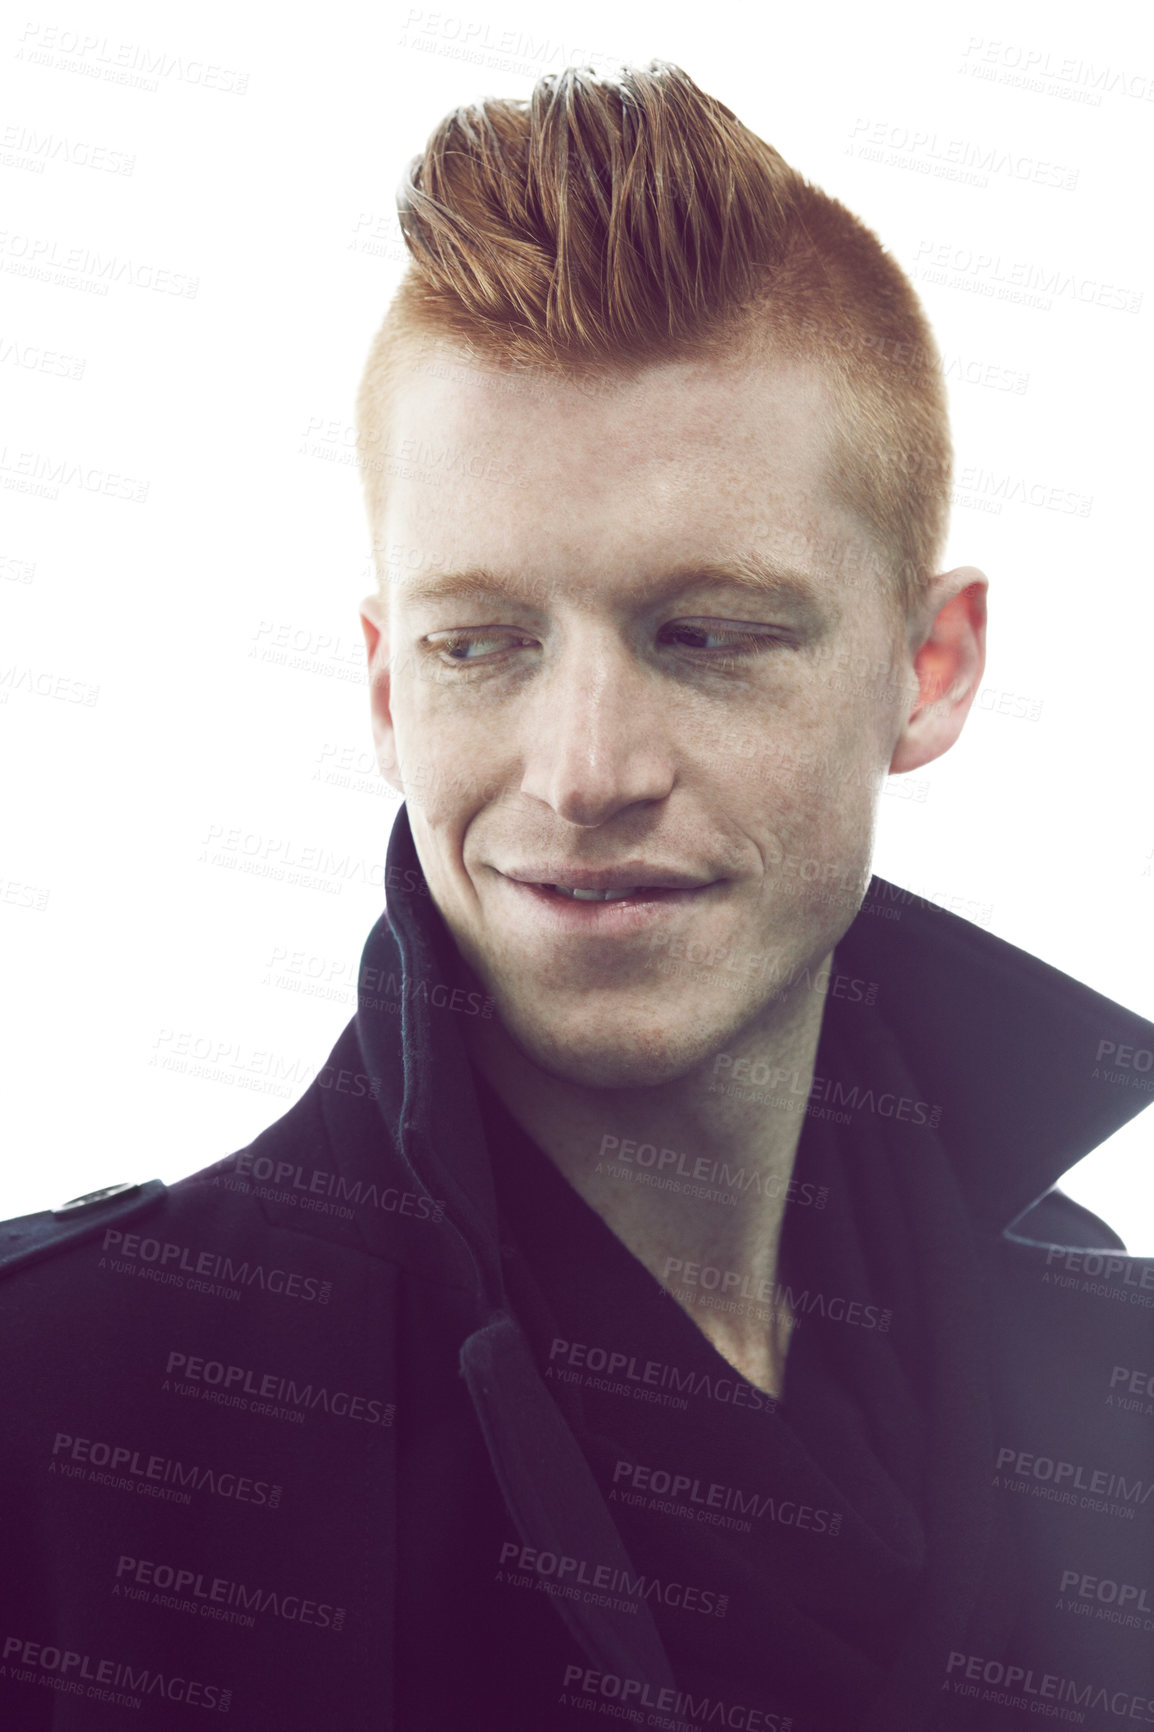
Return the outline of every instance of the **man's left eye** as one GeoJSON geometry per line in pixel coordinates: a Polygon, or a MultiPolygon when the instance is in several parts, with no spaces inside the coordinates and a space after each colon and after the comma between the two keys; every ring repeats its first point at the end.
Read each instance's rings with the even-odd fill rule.
{"type": "Polygon", "coordinates": [[[662,629],[665,642],[675,642],[681,647],[723,654],[745,655],[758,653],[780,645],[784,642],[780,633],[770,628],[743,624],[730,625],[708,620],[679,620],[662,629]]]}

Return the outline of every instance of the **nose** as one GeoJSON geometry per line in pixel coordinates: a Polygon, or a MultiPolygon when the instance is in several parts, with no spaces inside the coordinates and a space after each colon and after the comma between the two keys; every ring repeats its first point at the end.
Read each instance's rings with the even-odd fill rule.
{"type": "Polygon", "coordinates": [[[574,631],[535,685],[532,704],[527,707],[521,792],[548,805],[564,821],[582,828],[597,828],[630,806],[660,801],[669,795],[676,779],[667,700],[655,675],[638,663],[627,647],[604,629],[587,622],[585,628],[574,631]]]}

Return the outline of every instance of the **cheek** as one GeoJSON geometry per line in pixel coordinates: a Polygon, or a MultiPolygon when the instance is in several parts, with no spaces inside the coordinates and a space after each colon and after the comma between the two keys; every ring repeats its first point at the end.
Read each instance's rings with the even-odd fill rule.
{"type": "Polygon", "coordinates": [[[435,902],[455,933],[465,913],[465,900],[460,867],[460,845],[461,827],[444,805],[430,813],[429,808],[409,801],[409,819],[417,856],[435,902]]]}
{"type": "Polygon", "coordinates": [[[748,757],[745,778],[765,814],[809,823],[846,809],[848,813],[867,808],[878,791],[884,770],[884,752],[877,729],[866,715],[838,718],[827,714],[803,717],[788,729],[767,730],[748,757]]]}
{"type": "Polygon", "coordinates": [[[814,712],[787,737],[780,737],[750,769],[749,792],[743,801],[751,831],[761,848],[770,880],[788,900],[804,899],[822,886],[831,896],[854,895],[867,879],[873,841],[876,805],[882,779],[881,754],[875,728],[865,714],[814,712]]]}
{"type": "Polygon", "coordinates": [[[426,767],[420,782],[405,784],[407,800],[411,811],[415,839],[419,825],[424,836],[441,857],[460,854],[468,830],[478,810],[486,805],[485,790],[466,767],[451,768],[434,764],[426,767]]]}
{"type": "Polygon", "coordinates": [[[462,807],[481,799],[485,780],[484,765],[477,761],[475,749],[471,749],[470,735],[455,707],[445,703],[443,690],[403,667],[394,677],[391,701],[396,756],[408,804],[420,811],[424,824],[431,829],[452,828],[462,807]]]}
{"type": "Polygon", "coordinates": [[[800,875],[802,883],[818,882],[853,887],[872,848],[875,800],[872,786],[844,776],[830,781],[811,782],[803,795],[781,800],[774,815],[773,832],[777,845],[777,858],[767,851],[767,860],[787,880],[800,875]]]}

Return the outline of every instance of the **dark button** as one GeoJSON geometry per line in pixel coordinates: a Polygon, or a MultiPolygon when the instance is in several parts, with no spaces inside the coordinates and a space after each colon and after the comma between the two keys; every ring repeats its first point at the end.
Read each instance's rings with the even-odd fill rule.
{"type": "Polygon", "coordinates": [[[81,1195],[68,1201],[51,1211],[54,1215],[59,1216],[97,1205],[140,1189],[139,1183],[122,1182],[81,1195]]]}

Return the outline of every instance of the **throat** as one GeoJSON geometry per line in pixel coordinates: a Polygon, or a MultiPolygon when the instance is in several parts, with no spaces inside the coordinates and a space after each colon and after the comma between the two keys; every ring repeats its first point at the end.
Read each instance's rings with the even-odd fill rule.
{"type": "Polygon", "coordinates": [[[786,1362],[795,1321],[787,1301],[783,1300],[775,1304],[736,1303],[742,1308],[740,1314],[709,1307],[707,1295],[690,1296],[685,1290],[669,1287],[668,1291],[721,1357],[751,1385],[779,1401],[784,1398],[786,1362]]]}

